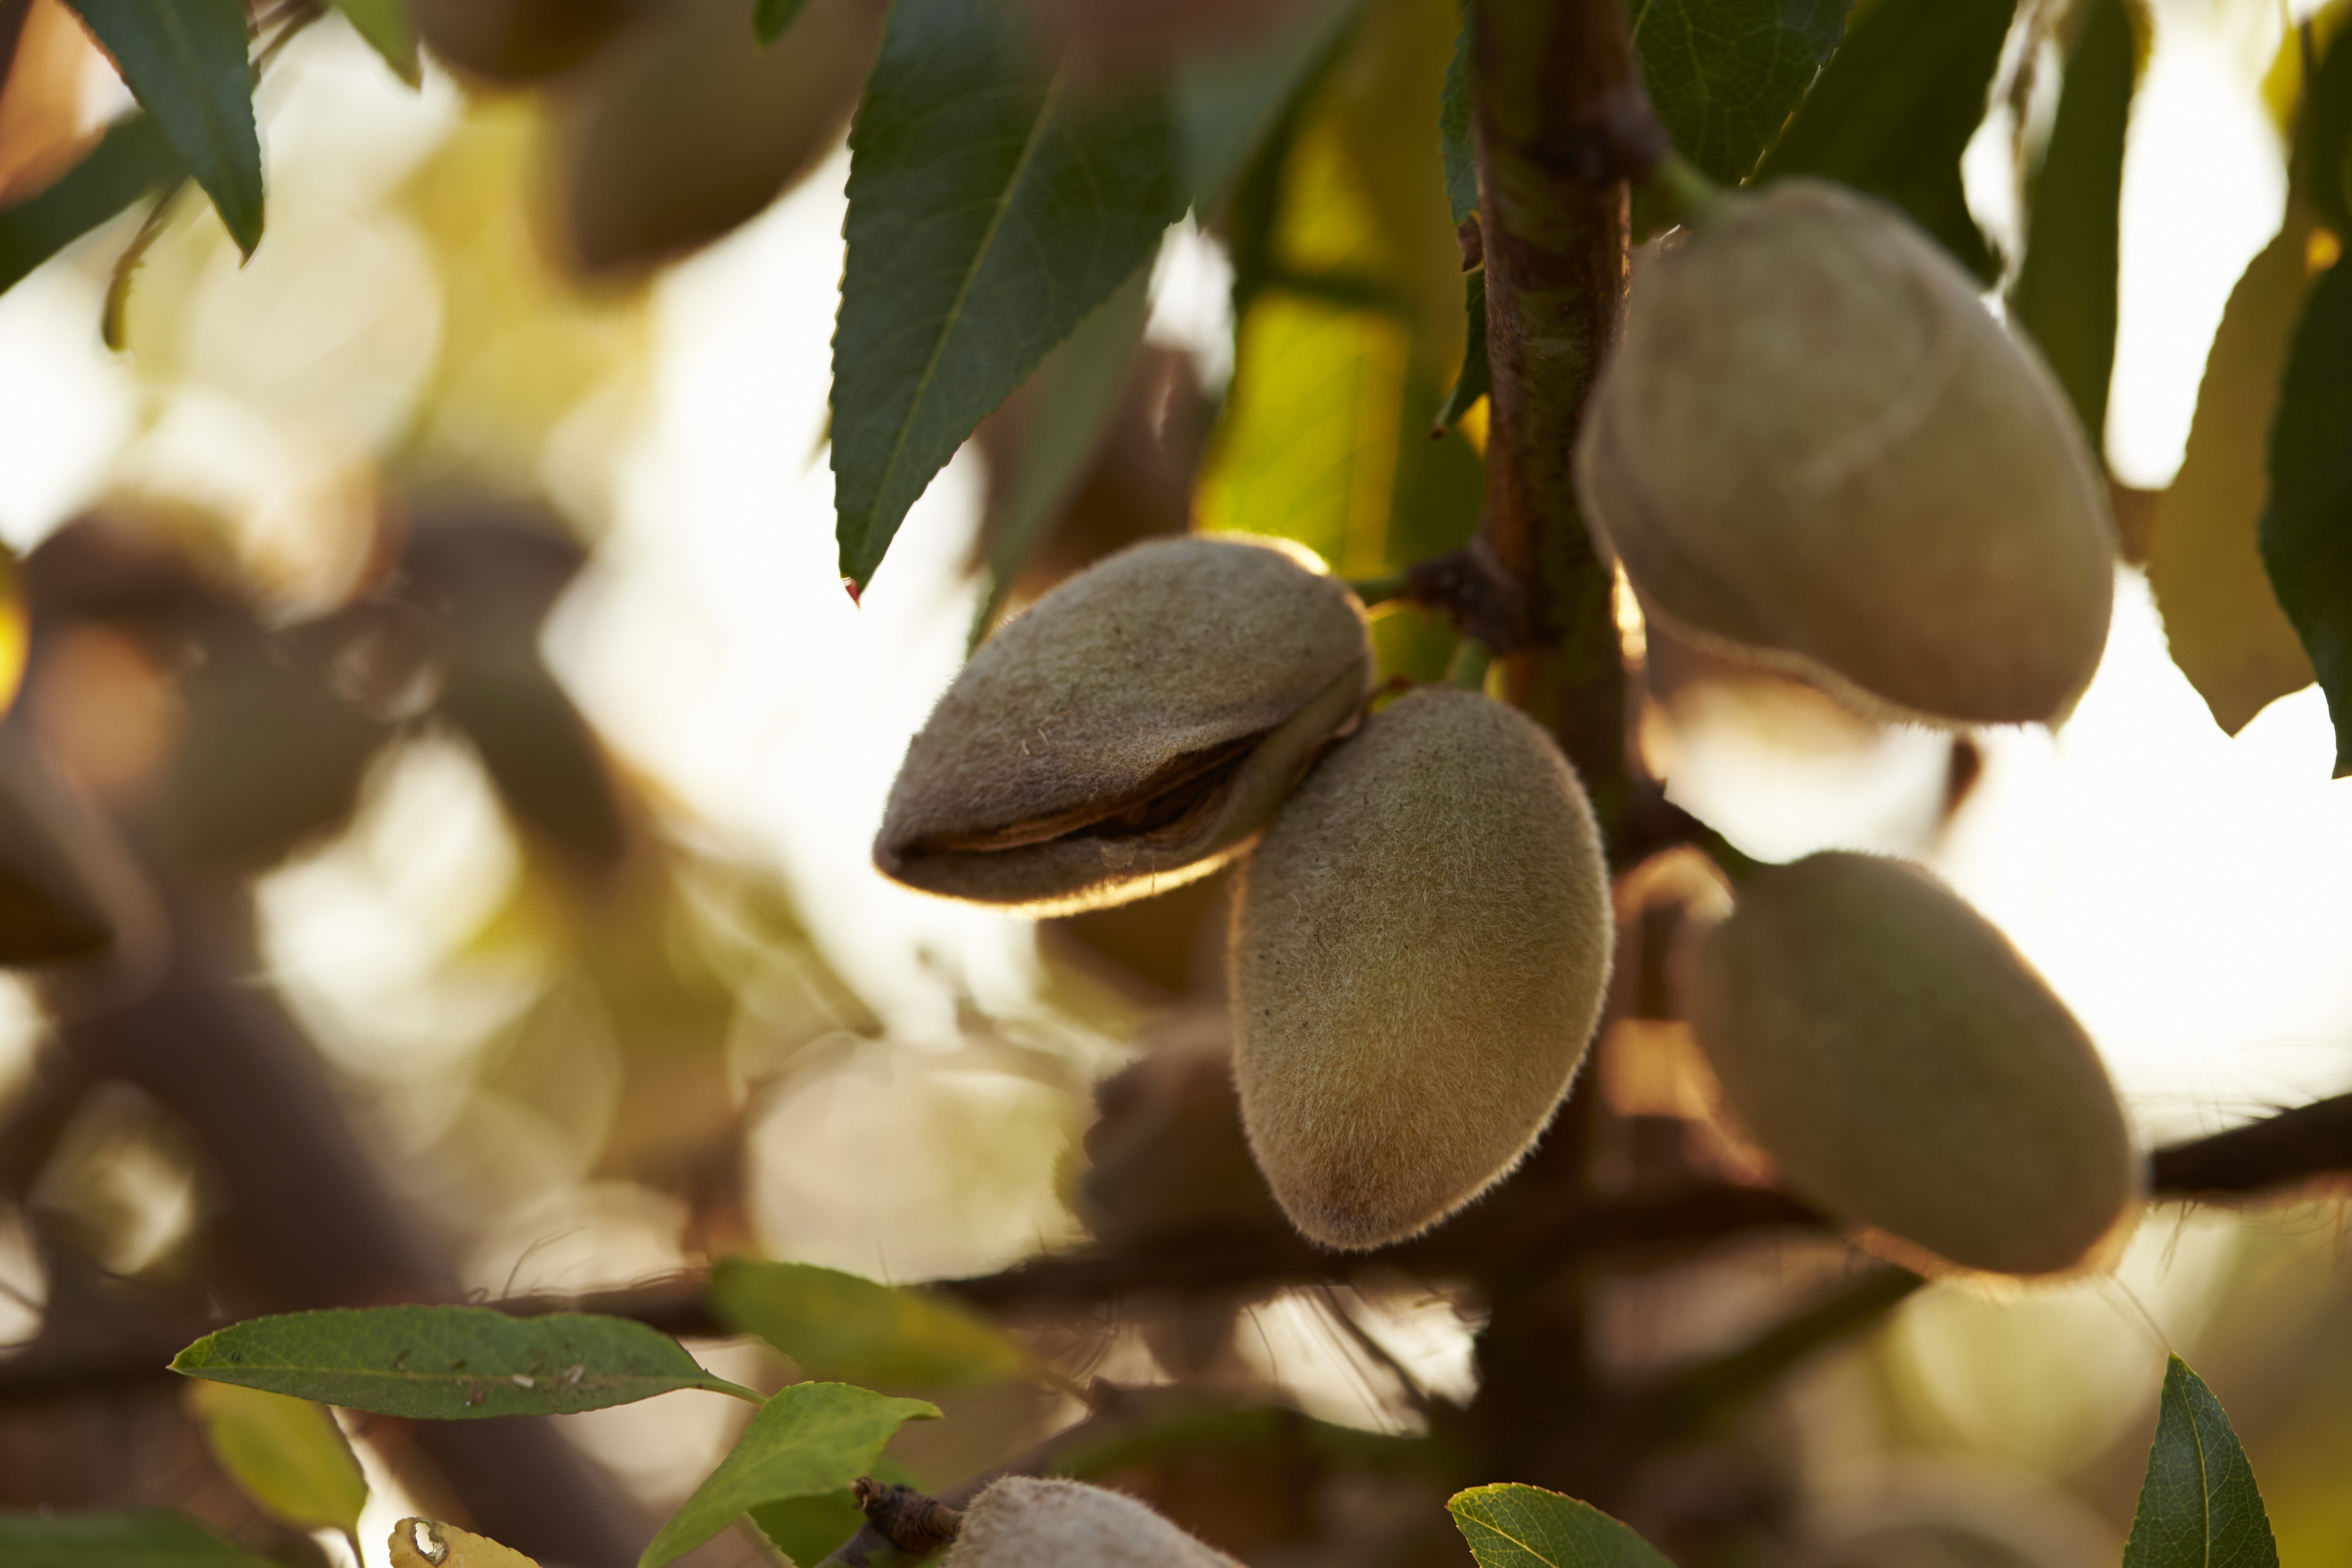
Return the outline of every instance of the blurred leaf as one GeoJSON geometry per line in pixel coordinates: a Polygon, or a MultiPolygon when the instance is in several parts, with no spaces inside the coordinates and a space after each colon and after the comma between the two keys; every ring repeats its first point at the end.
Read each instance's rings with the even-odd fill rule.
{"type": "Polygon", "coordinates": [[[2116,347],[2120,196],[2126,135],[2136,82],[2144,53],[2141,24],[2131,0],[2081,0],[2089,12],[2065,68],[2062,94],[2047,151],[2030,194],[2026,254],[2011,298],[2012,317],[2037,342],[2077,411],[2094,451],[2104,450],[2105,418],[2116,347]]]}
{"type": "Polygon", "coordinates": [[[2313,284],[2293,339],[2270,442],[2270,499],[2259,530],[2263,555],[2278,600],[2299,634],[2328,702],[2338,742],[2334,777],[2352,775],[2352,379],[2344,370],[2352,361],[2352,268],[2339,261],[2313,284]]]}
{"type": "Polygon", "coordinates": [[[158,124],[194,179],[205,189],[241,251],[249,257],[262,237],[264,198],[260,153],[251,99],[254,74],[248,62],[246,12],[241,0],[68,0],[113,60],[136,98],[158,124]]]}
{"type": "Polygon", "coordinates": [[[807,0],[757,0],[754,20],[754,31],[759,42],[763,45],[772,44],[789,28],[806,5],[807,0]]]}
{"type": "Polygon", "coordinates": [[[1986,115],[1990,86],[2014,13],[2014,0],[1868,0],[1853,14],[1843,39],[1757,172],[1758,181],[1801,173],[1833,179],[1898,203],[1977,276],[1990,280],[1997,268],[1967,206],[1958,168],[1961,153],[1986,115]]]}
{"type": "Polygon", "coordinates": [[[1445,195],[1443,154],[1429,132],[1441,109],[1448,44],[1459,33],[1456,0],[1382,0],[1367,11],[1323,97],[1320,110],[1338,142],[1339,159],[1370,231],[1361,243],[1352,235],[1332,234],[1339,244],[1318,253],[1317,237],[1301,232],[1286,256],[1299,271],[1363,278],[1379,285],[1408,310],[1420,370],[1435,381],[1451,377],[1461,358],[1464,324],[1461,245],[1445,195]]]}
{"type": "Polygon", "coordinates": [[[1478,210],[1479,199],[1473,127],[1472,64],[1473,28],[1466,9],[1442,85],[1439,130],[1445,187],[1452,216],[1457,226],[1478,210]]]}
{"type": "Polygon", "coordinates": [[[333,5],[402,80],[413,88],[422,85],[416,38],[410,25],[402,0],[331,0],[333,5]]]}
{"type": "Polygon", "coordinates": [[[1359,0],[1318,0],[1299,6],[1265,38],[1242,50],[1194,56],[1177,67],[1171,89],[1187,186],[1196,207],[1209,208],[1267,135],[1282,110],[1330,52],[1335,40],[1358,9],[1359,0]]]}
{"type": "Polygon", "coordinates": [[[639,1568],[658,1568],[714,1536],[749,1509],[763,1503],[834,1492],[870,1471],[884,1445],[908,1419],[938,1419],[938,1407],[919,1400],[892,1398],[839,1383],[807,1383],[785,1387],[763,1405],[724,1460],[662,1528],[639,1559],[639,1568]]]}
{"type": "Polygon", "coordinates": [[[2169,1358],[2162,1388],[2158,1423],[2135,1520],[2122,1563],[2126,1568],[2277,1568],[2279,1558],[2252,1472],[2219,1403],[2205,1384],[2177,1355],[2169,1358]]]}
{"type": "Polygon", "coordinates": [[[229,1384],[202,1383],[190,1387],[191,1404],[203,1421],[207,1441],[219,1464],[256,1503],[273,1517],[304,1529],[331,1529],[354,1539],[369,1487],[341,1431],[327,1410],[304,1400],[229,1384]]]}
{"type": "Polygon", "coordinates": [[[1474,530],[1484,485],[1483,466],[1458,438],[1431,440],[1428,419],[1442,389],[1411,364],[1402,328],[1382,316],[1276,296],[1261,300],[1243,323],[1238,370],[1199,495],[1202,527],[1287,537],[1309,546],[1345,576],[1371,576],[1462,543],[1474,530]]]}
{"type": "Polygon", "coordinates": [[[291,1313],[239,1322],[203,1338],[175,1356],[171,1368],[186,1375],[277,1392],[349,1408],[421,1420],[572,1413],[625,1404],[675,1390],[696,1388],[756,1400],[757,1395],[703,1370],[675,1340],[632,1321],[579,1313],[518,1319],[487,1308],[414,1305],[291,1313]]]}
{"type": "Polygon", "coordinates": [[[1139,268],[1118,291],[1087,317],[1069,338],[1048,353],[1027,383],[1034,398],[1024,422],[1024,437],[1002,511],[990,521],[992,542],[987,566],[990,580],[972,626],[972,647],[986,633],[1021,570],[1076,489],[1118,411],[1121,384],[1142,336],[1148,316],[1150,268],[1139,268]]]}
{"type": "Polygon", "coordinates": [[[945,1390],[986,1387],[1029,1374],[1031,1359],[991,1324],[953,1300],[914,1287],[893,1287],[845,1272],[808,1264],[736,1259],[719,1262],[711,1272],[709,1300],[719,1317],[737,1329],[758,1335],[811,1373],[895,1387],[945,1390]]]}
{"type": "MultiPolygon", "coordinates": [[[[1328,87],[1307,105],[1278,164],[1253,174],[1256,207],[1267,226],[1247,258],[1236,237],[1237,294],[1246,259],[1260,279],[1239,321],[1235,372],[1196,498],[1201,527],[1289,537],[1309,546],[1347,576],[1371,576],[1461,543],[1474,529],[1483,496],[1484,467],[1463,439],[1431,440],[1430,414],[1444,398],[1444,375],[1456,373],[1467,341],[1457,249],[1436,200],[1443,184],[1439,169],[1423,164],[1432,227],[1420,240],[1433,254],[1413,267],[1400,253],[1400,234],[1370,199],[1354,132],[1361,116],[1328,87]],[[1303,276],[1350,278],[1402,292],[1415,273],[1443,283],[1454,339],[1415,351],[1414,336],[1400,310],[1339,303],[1329,294],[1308,295],[1297,286],[1303,276]]],[[[1360,38],[1333,77],[1358,71],[1360,38]]],[[[1442,83],[1428,84],[1432,106],[1442,83]]]]}
{"type": "Polygon", "coordinates": [[[1710,179],[1727,184],[1739,184],[1752,173],[1841,41],[1852,0],[1638,0],[1633,18],[1633,40],[1651,101],[1679,153],[1710,179]]]}
{"type": "Polygon", "coordinates": [[[1491,367],[1487,353],[1485,274],[1483,268],[1465,277],[1466,328],[1462,365],[1454,384],[1435,421],[1441,429],[1453,427],[1491,389],[1491,367]]]}
{"type": "Polygon", "coordinates": [[[1480,1568],[1671,1568],[1669,1562],[1626,1525],[1577,1500],[1527,1485],[1500,1483],[1457,1492],[1447,1505],[1480,1568]]]}
{"type": "Polygon", "coordinates": [[[103,1512],[27,1512],[0,1510],[0,1561],[12,1568],[272,1568],[267,1561],[223,1540],[192,1520],[162,1508],[103,1512]]]}
{"type": "Polygon", "coordinates": [[[152,117],[135,111],[113,122],[92,151],[51,185],[0,214],[0,293],[9,289],[68,245],[123,212],[142,197],[184,176],[184,168],[152,117]]]}
{"type": "Polygon", "coordinates": [[[2315,671],[2265,574],[2258,532],[2268,493],[2268,445],[2283,374],[2308,284],[2308,250],[2315,222],[2308,204],[2291,199],[2281,232],[2249,263],[2230,296],[2210,351],[2181,466],[2172,484],[2157,499],[2147,568],[2174,661],[2201,694],[2222,731],[2234,735],[2270,701],[2310,684],[2315,671]]]}
{"type": "Polygon", "coordinates": [[[1164,96],[1115,94],[1063,66],[1045,68],[990,0],[898,0],[852,132],[844,295],[835,342],[832,449],[843,574],[861,585],[870,579],[908,508],[977,423],[1019,384],[1047,352],[1155,254],[1162,232],[1186,206],[1173,118],[1164,96]]]}
{"type": "MultiPolygon", "coordinates": [[[[2339,237],[2352,238],[2352,33],[2339,32],[2327,47],[2313,78],[2303,109],[2301,165],[2296,172],[2322,218],[2339,237]]],[[[2296,48],[2295,40],[2290,38],[2288,48],[2296,48]]],[[[2314,20],[2325,25],[2325,16],[2314,20]]]]}
{"type": "Polygon", "coordinates": [[[413,1517],[400,1520],[390,1532],[389,1544],[391,1568],[540,1568],[533,1560],[493,1540],[437,1521],[413,1517]]]}

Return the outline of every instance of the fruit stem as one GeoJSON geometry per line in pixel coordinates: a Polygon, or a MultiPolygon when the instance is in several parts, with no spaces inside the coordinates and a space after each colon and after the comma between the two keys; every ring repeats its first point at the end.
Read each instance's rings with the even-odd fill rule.
{"type": "Polygon", "coordinates": [[[1347,584],[1367,607],[1407,596],[1411,593],[1412,575],[1409,570],[1372,578],[1346,580],[1347,584]]]}
{"type": "Polygon", "coordinates": [[[1727,194],[1676,152],[1667,153],[1650,171],[1643,183],[1645,188],[1679,224],[1694,230],[1705,227],[1720,216],[1726,206],[1727,194]]]}

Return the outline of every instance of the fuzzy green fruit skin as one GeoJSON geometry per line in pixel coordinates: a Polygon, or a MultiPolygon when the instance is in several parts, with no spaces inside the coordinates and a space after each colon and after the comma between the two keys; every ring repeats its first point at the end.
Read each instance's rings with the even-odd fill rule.
{"type": "Polygon", "coordinates": [[[1331,1247],[1370,1248],[1416,1234],[1470,1201],[1512,1169],[1549,1121],[1582,1058],[1606,989],[1613,936],[1608,875],[1591,809],[1577,775],[1545,732],[1516,710],[1465,691],[1424,687],[1372,717],[1306,780],[1240,875],[1231,949],[1236,1076],[1252,1149],[1277,1199],[1303,1234],[1331,1247]]]}
{"type": "Polygon", "coordinates": [[[964,1513],[961,1531],[940,1568],[1242,1568],[1235,1560],[1195,1539],[1138,1500],[1117,1492],[1073,1481],[1012,1477],[992,1483],[964,1513]]]}
{"type": "Polygon", "coordinates": [[[1252,845],[1319,746],[1351,723],[1371,687],[1374,659],[1363,607],[1348,587],[1283,548],[1235,538],[1182,537],[1134,545],[1068,580],[981,646],[909,745],[874,848],[877,867],[904,884],[943,896],[1051,914],[1144,897],[1213,870],[1252,845]],[[1242,746],[1205,805],[1177,828],[1140,832],[1093,825],[1010,847],[958,847],[971,837],[1064,818],[1130,798],[1191,759],[1242,746]]]}
{"type": "Polygon", "coordinates": [[[1695,972],[1694,1024],[1731,1108],[1797,1191],[1847,1222],[1871,1226],[1964,1268],[2025,1277],[2063,1272],[2084,1263],[2115,1230],[2141,1189],[2142,1165],[2111,1082],[2084,1029],[2000,931],[1919,868],[1876,857],[1831,851],[1759,873],[1739,887],[1736,911],[1703,941],[1695,972]]]}
{"type": "Polygon", "coordinates": [[[1912,714],[1963,722],[2038,722],[2063,713],[2086,686],[2104,648],[2113,591],[2113,524],[2099,467],[2062,391],[2040,357],[1984,310],[1971,279],[1896,209],[1824,182],[1793,178],[1739,197],[1638,273],[1619,341],[1596,386],[1576,456],[1579,493],[1649,609],[1687,633],[1912,714]]]}

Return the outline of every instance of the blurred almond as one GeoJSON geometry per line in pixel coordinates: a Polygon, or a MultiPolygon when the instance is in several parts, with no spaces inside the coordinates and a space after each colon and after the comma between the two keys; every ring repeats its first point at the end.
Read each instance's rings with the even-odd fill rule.
{"type": "MultiPolygon", "coordinates": [[[[409,16],[418,37],[446,64],[465,74],[498,83],[517,84],[535,81],[577,64],[606,42],[641,5],[643,0],[405,0],[409,16]]],[[[750,23],[747,12],[742,24],[748,38],[750,23]]]]}
{"type": "Polygon", "coordinates": [[[1318,748],[1350,725],[1371,687],[1372,657],[1363,609],[1350,590],[1289,547],[1232,537],[1189,537],[1133,546],[1067,581],[982,646],[908,746],[875,848],[877,866],[906,885],[940,895],[1050,913],[1127,901],[1207,874],[1253,844],[1318,748]]]}
{"type": "Polygon", "coordinates": [[[763,48],[752,40],[746,6],[735,0],[687,0],[628,35],[562,90],[555,101],[562,234],[573,264],[591,275],[620,272],[653,264],[710,242],[759,214],[835,147],[847,125],[880,41],[885,0],[809,0],[782,38],[763,48]]]}

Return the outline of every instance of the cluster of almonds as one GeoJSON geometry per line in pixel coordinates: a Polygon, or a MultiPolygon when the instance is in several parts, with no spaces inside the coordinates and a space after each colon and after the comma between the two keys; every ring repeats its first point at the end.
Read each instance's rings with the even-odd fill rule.
{"type": "Polygon", "coordinates": [[[1375,668],[1363,605],[1309,556],[1267,542],[1192,537],[1140,543],[1070,580],[981,647],[910,745],[875,848],[877,865],[902,882],[935,893],[1049,913],[1126,901],[1195,879],[1256,847],[1242,873],[1232,931],[1236,1068],[1251,1146],[1277,1198],[1305,1234],[1333,1247],[1369,1247],[1416,1233],[1475,1196],[1511,1167],[1540,1131],[1570,1081],[1600,1009],[1613,934],[1605,864],[1584,789],[1548,737],[1517,711],[1465,690],[1421,689],[1365,719],[1375,668]]]}
{"type": "MultiPolygon", "coordinates": [[[[927,892],[1048,913],[1143,898],[1244,856],[1230,933],[1234,1067],[1250,1146],[1276,1197],[1304,1235],[1333,1247],[1369,1248],[1412,1236],[1472,1200],[1517,1164],[1562,1100],[1599,1017],[1614,935],[1608,871],[1584,787],[1547,735],[1516,710],[1465,690],[1423,688],[1367,716],[1375,668],[1362,605],[1307,555],[1268,542],[1192,537],[1137,545],[1067,582],[981,648],[908,748],[874,854],[884,872],[927,892]]],[[[2095,669],[2109,617],[2112,527],[2095,466],[2046,368],[1985,311],[1961,271],[1895,211],[1830,185],[1794,180],[1722,205],[1643,272],[1577,454],[1583,500],[1652,615],[1704,641],[1792,669],[1879,710],[1951,722],[2050,721],[2071,707],[2095,669]]],[[[2082,1268],[2119,1231],[2141,1191],[2141,1164],[2113,1089],[2084,1030],[2001,935],[1923,870],[1872,857],[1828,853],[1755,875],[1697,952],[1691,1013],[1731,1110],[1798,1191],[1912,1262],[2028,1276],[2082,1268]]]]}

